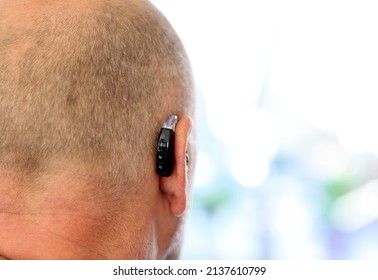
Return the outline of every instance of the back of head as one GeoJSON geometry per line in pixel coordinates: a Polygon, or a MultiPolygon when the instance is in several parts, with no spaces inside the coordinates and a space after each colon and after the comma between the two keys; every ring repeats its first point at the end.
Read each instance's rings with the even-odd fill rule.
{"type": "MultiPolygon", "coordinates": [[[[162,124],[168,115],[175,114],[180,117],[193,114],[192,80],[190,66],[181,42],[167,20],[146,0],[46,0],[0,0],[0,229],[0,240],[14,238],[14,242],[0,243],[0,257],[3,250],[14,252],[15,258],[26,255],[33,258],[86,258],[81,252],[92,252],[101,239],[102,257],[128,258],[163,257],[167,253],[154,254],[154,246],[145,245],[159,243],[160,247],[168,248],[177,228],[178,220],[170,214],[164,216],[156,213],[168,213],[165,202],[158,206],[151,204],[170,191],[171,181],[161,181],[155,173],[156,140],[162,124]],[[52,253],[58,246],[60,254],[36,253],[31,246],[39,246],[39,236],[45,234],[58,240],[46,245],[52,253]],[[156,242],[155,234],[163,220],[171,225],[161,229],[165,237],[156,242]],[[77,244],[84,244],[77,255],[64,255],[66,245],[78,250],[77,244]],[[31,238],[24,247],[17,245],[29,229],[31,238]],[[124,254],[123,246],[134,240],[139,236],[138,246],[128,245],[130,254],[124,254]],[[161,185],[148,193],[144,193],[150,183],[161,185]],[[113,255],[107,252],[113,243],[113,255]],[[137,214],[129,215],[133,211],[137,214]]],[[[180,213],[182,202],[174,205],[172,213],[180,213]]],[[[185,179],[178,179],[181,190],[185,194],[185,179]]]]}
{"type": "Polygon", "coordinates": [[[106,174],[109,183],[135,185],[136,181],[146,176],[147,166],[153,169],[156,136],[163,121],[169,114],[191,114],[191,79],[189,65],[180,41],[164,17],[145,1],[3,1],[0,13],[0,169],[4,171],[16,171],[20,174],[33,177],[48,171],[51,165],[69,169],[84,165],[106,174]]]}

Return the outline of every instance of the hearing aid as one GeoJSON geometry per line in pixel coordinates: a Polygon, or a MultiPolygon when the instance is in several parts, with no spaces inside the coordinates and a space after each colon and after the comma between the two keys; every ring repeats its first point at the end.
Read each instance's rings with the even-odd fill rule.
{"type": "Polygon", "coordinates": [[[156,162],[156,169],[157,173],[161,176],[167,177],[171,175],[173,170],[174,162],[174,148],[175,130],[178,119],[177,115],[170,115],[164,123],[160,131],[157,147],[156,162]]]}

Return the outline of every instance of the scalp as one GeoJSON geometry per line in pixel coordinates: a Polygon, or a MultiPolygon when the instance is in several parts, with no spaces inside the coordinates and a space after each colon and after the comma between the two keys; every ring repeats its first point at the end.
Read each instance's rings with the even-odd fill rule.
{"type": "Polygon", "coordinates": [[[119,1],[115,0],[93,1],[16,1],[0,1],[0,115],[0,169],[15,171],[31,178],[45,173],[54,161],[62,161],[72,169],[77,162],[92,167],[113,185],[136,185],[138,180],[148,177],[154,169],[153,164],[156,137],[162,122],[169,114],[192,114],[192,86],[190,66],[180,40],[164,17],[146,1],[119,1]]]}

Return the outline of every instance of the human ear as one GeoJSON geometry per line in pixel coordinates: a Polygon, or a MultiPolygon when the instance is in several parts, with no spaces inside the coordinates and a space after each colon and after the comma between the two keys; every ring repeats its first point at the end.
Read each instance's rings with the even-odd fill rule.
{"type": "Polygon", "coordinates": [[[166,177],[161,176],[159,180],[160,190],[168,201],[170,211],[172,215],[179,216],[183,214],[187,208],[188,190],[187,154],[188,145],[190,132],[192,127],[192,120],[186,116],[178,120],[175,131],[174,146],[174,154],[173,169],[171,175],[166,177]]]}

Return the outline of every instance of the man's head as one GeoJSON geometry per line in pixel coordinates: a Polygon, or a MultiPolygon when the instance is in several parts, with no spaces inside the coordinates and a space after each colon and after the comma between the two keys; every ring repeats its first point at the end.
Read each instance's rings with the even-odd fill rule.
{"type": "Polygon", "coordinates": [[[177,36],[165,18],[148,1],[134,0],[69,0],[5,0],[0,2],[0,255],[9,258],[65,258],[83,259],[101,258],[177,258],[184,212],[186,208],[192,167],[185,164],[185,153],[193,154],[192,140],[190,136],[191,122],[193,115],[193,92],[191,70],[184,50],[177,36]],[[175,142],[175,163],[173,173],[170,177],[159,177],[155,171],[155,157],[158,133],[163,122],[171,114],[178,114],[175,142]]]}

